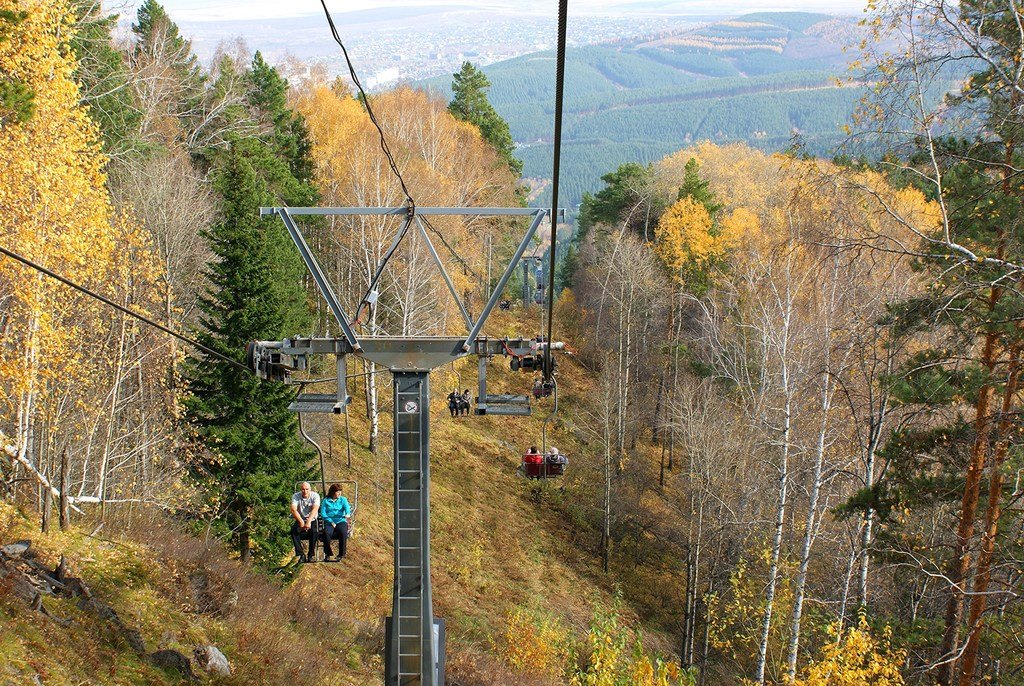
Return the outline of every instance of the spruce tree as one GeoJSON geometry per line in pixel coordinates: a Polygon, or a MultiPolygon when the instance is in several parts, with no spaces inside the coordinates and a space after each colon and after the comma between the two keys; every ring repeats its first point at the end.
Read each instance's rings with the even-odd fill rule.
{"type": "Polygon", "coordinates": [[[312,185],[314,167],[311,155],[312,145],[304,118],[287,107],[288,81],[266,62],[258,50],[254,56],[249,74],[251,87],[248,99],[258,118],[273,130],[268,142],[277,156],[286,161],[291,175],[299,184],[304,184],[305,188],[294,188],[295,192],[308,197],[297,197],[289,204],[300,205],[311,205],[315,203],[315,192],[312,185]]]}
{"type": "Polygon", "coordinates": [[[523,163],[513,156],[514,144],[508,124],[497,112],[487,98],[486,91],[491,85],[485,74],[471,63],[466,60],[458,73],[453,74],[453,97],[448,108],[450,113],[457,119],[471,123],[478,127],[484,139],[493,146],[517,177],[522,174],[523,163]]]}
{"type": "MultiPolygon", "coordinates": [[[[310,454],[297,435],[297,416],[287,409],[295,391],[281,384],[261,382],[253,375],[207,355],[186,363],[185,372],[190,391],[184,402],[187,420],[205,447],[188,462],[191,475],[211,506],[215,528],[229,534],[244,561],[252,555],[261,562],[273,562],[288,548],[287,502],[296,482],[308,478],[310,454]]],[[[276,161],[259,139],[233,141],[214,185],[223,197],[222,218],[206,233],[215,259],[208,267],[209,291],[199,304],[202,312],[200,342],[240,362],[244,360],[246,345],[253,340],[275,340],[300,333],[310,320],[302,285],[303,267],[283,228],[271,219],[260,218],[258,207],[276,203],[261,172],[276,161]]]]}
{"type": "Polygon", "coordinates": [[[191,42],[181,37],[179,28],[170,18],[163,6],[154,0],[145,0],[137,11],[136,22],[130,27],[136,39],[135,52],[137,59],[143,56],[167,66],[174,75],[177,89],[171,105],[174,114],[178,116],[186,130],[190,130],[203,98],[204,85],[206,78],[191,47],[191,42]]]}
{"type": "MultiPolygon", "coordinates": [[[[227,152],[212,158],[217,167],[216,187],[223,199],[222,218],[207,234],[216,259],[209,268],[210,295],[201,301],[203,343],[241,361],[247,342],[254,340],[277,340],[307,331],[312,323],[303,282],[306,272],[295,248],[278,220],[259,218],[259,206],[314,204],[318,195],[310,177],[297,178],[295,172],[312,168],[307,140],[297,133],[306,131],[302,117],[286,107],[287,82],[257,54],[248,77],[251,85],[248,101],[256,118],[273,124],[264,135],[233,140],[227,152]]],[[[288,498],[296,482],[310,477],[310,452],[297,436],[297,417],[287,409],[295,393],[284,385],[263,382],[233,366],[206,358],[187,365],[191,394],[185,403],[187,417],[206,449],[190,463],[192,476],[214,507],[215,526],[231,534],[242,558],[247,559],[251,550],[258,561],[274,562],[288,546],[288,498]]]]}
{"type": "Polygon", "coordinates": [[[701,178],[699,164],[696,159],[691,157],[687,162],[684,168],[684,181],[678,192],[677,201],[688,197],[705,207],[711,217],[715,218],[723,206],[717,200],[713,192],[709,187],[709,182],[701,178]]]}

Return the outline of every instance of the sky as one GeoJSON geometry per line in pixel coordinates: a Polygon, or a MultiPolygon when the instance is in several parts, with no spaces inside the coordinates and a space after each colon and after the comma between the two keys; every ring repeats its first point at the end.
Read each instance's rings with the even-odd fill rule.
{"type": "MultiPolygon", "coordinates": [[[[725,0],[573,0],[569,5],[569,14],[608,14],[623,15],[628,13],[687,15],[736,15],[748,12],[769,10],[780,11],[796,10],[844,14],[860,14],[866,0],[725,0]]],[[[163,0],[162,4],[175,22],[196,22],[253,19],[279,19],[306,16],[323,12],[319,0],[163,0]]],[[[550,13],[553,17],[557,15],[557,3],[553,0],[487,0],[483,2],[471,0],[328,0],[328,6],[333,14],[384,7],[455,6],[478,10],[490,9],[497,13],[527,12],[533,14],[550,13]]],[[[133,15],[140,0],[115,0],[106,3],[111,10],[133,15]]]]}

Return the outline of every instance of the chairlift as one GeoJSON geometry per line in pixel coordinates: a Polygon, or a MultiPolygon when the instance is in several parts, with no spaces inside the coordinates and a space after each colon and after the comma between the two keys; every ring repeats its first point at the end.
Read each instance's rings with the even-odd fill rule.
{"type": "Polygon", "coordinates": [[[544,454],[527,452],[522,456],[521,474],[528,479],[548,479],[563,476],[568,463],[568,457],[558,452],[553,447],[552,450],[544,454]]]}
{"type": "Polygon", "coordinates": [[[544,381],[543,378],[537,378],[534,382],[532,393],[535,400],[538,400],[549,397],[553,394],[554,388],[554,381],[544,381]]]}
{"type": "MultiPolygon", "coordinates": [[[[330,485],[337,484],[342,488],[341,496],[347,499],[351,508],[350,520],[347,530],[347,538],[351,538],[355,527],[355,521],[358,509],[359,495],[358,482],[350,479],[328,479],[320,478],[319,483],[322,492],[319,493],[322,502],[330,485]]],[[[319,515],[314,521],[310,531],[300,536],[302,540],[308,541],[311,535],[317,536],[316,556],[318,561],[324,561],[325,528],[319,515]]],[[[298,492],[303,481],[298,481],[293,484],[293,492],[298,492]]]]}
{"type": "MultiPolygon", "coordinates": [[[[350,479],[328,479],[323,449],[306,431],[303,421],[304,412],[336,413],[334,398],[321,399],[296,406],[302,400],[305,383],[300,382],[298,398],[290,409],[297,414],[299,432],[303,439],[317,450],[319,461],[319,480],[321,500],[327,496],[328,484],[337,484],[342,487],[342,496],[349,500],[351,512],[346,538],[351,538],[355,527],[355,519],[358,508],[358,482],[350,479]]],[[[317,546],[317,556],[323,555],[326,532],[318,515],[312,528],[302,539],[308,541],[310,535],[317,535],[317,541],[322,545],[317,546]]],[[[296,482],[293,486],[293,492],[298,492],[303,482],[296,482]]],[[[347,405],[352,399],[346,396],[342,405],[347,405]]],[[[339,378],[345,378],[342,370],[339,378]]]]}
{"type": "Polygon", "coordinates": [[[558,411],[557,383],[552,376],[550,380],[541,382],[550,386],[550,393],[554,399],[554,404],[544,421],[542,427],[542,448],[538,451],[534,445],[523,454],[522,461],[518,471],[520,475],[528,479],[544,480],[563,476],[568,463],[568,457],[558,451],[556,447],[547,448],[547,426],[558,411]]]}
{"type": "MultiPolygon", "coordinates": [[[[518,394],[487,394],[487,366],[489,358],[494,357],[494,353],[487,351],[487,339],[481,338],[478,344],[478,393],[474,410],[474,415],[502,415],[529,416],[531,412],[531,400],[530,393],[518,394]]],[[[526,370],[539,372],[550,380],[557,365],[554,357],[550,356],[550,373],[545,374],[545,349],[549,346],[542,335],[531,339],[501,339],[502,356],[510,357],[510,368],[514,371],[526,370]]],[[[564,343],[556,342],[550,346],[552,350],[560,350],[564,348],[564,343]]],[[[551,393],[542,386],[541,391],[543,398],[551,393]]],[[[553,391],[552,381],[544,381],[543,385],[550,385],[553,391]]],[[[531,391],[537,398],[536,392],[531,391]]]]}

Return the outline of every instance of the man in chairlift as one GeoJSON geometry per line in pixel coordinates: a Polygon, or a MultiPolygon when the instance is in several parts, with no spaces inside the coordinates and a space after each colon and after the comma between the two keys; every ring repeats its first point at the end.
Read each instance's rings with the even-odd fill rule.
{"type": "Polygon", "coordinates": [[[459,406],[460,414],[469,415],[469,411],[471,402],[471,395],[469,389],[464,389],[459,406]]]}
{"type": "Polygon", "coordinates": [[[294,520],[291,529],[291,536],[296,556],[302,563],[315,561],[316,548],[318,536],[317,518],[320,508],[320,496],[311,487],[310,482],[302,482],[299,491],[293,494],[291,501],[291,513],[294,520]],[[303,539],[308,540],[308,554],[303,553],[301,543],[303,539]]]}
{"type": "Polygon", "coordinates": [[[462,397],[460,393],[455,388],[447,397],[450,414],[453,418],[460,414],[460,409],[462,397]]]}
{"type": "Polygon", "coordinates": [[[556,447],[552,446],[550,450],[545,456],[545,460],[548,472],[553,475],[560,475],[564,473],[565,466],[567,465],[567,458],[563,455],[561,455],[556,447]]]}
{"type": "Polygon", "coordinates": [[[321,502],[320,515],[324,532],[324,546],[325,562],[340,562],[346,555],[349,521],[351,517],[351,507],[348,501],[341,493],[342,489],[339,484],[332,484],[328,490],[328,496],[321,502]],[[337,539],[339,543],[339,549],[337,557],[332,560],[332,539],[337,539]]]}

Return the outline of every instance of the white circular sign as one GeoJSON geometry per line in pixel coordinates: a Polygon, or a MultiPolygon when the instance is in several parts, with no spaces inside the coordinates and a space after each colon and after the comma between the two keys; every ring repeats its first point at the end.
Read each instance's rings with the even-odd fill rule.
{"type": "Polygon", "coordinates": [[[414,413],[418,412],[418,402],[410,400],[405,403],[404,407],[405,413],[414,413]]]}

